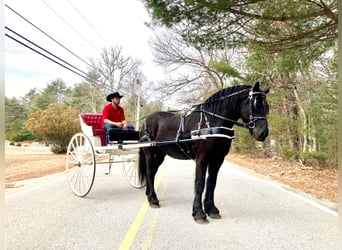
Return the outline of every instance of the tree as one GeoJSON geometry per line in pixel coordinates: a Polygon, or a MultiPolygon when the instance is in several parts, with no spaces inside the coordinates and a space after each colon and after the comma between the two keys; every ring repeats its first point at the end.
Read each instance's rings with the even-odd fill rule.
{"type": "Polygon", "coordinates": [[[25,121],[27,120],[28,114],[28,108],[17,99],[15,98],[8,99],[10,98],[5,97],[5,137],[7,140],[16,141],[30,140],[35,139],[33,135],[28,132],[25,126],[25,121]]]}
{"type": "Polygon", "coordinates": [[[144,0],[145,6],[152,18],[152,22],[149,25],[153,27],[160,25],[164,25],[177,30],[183,36],[184,40],[198,47],[214,48],[235,47],[242,44],[246,45],[250,43],[259,44],[273,51],[279,51],[291,48],[314,46],[324,44],[331,46],[331,42],[337,40],[337,27],[338,23],[337,0],[322,0],[318,1],[310,0],[297,1],[279,0],[270,1],[266,0],[234,0],[230,1],[224,0],[194,1],[196,0],[184,1],[152,0],[144,0]]]}
{"type": "Polygon", "coordinates": [[[32,89],[30,89],[28,93],[26,93],[22,99],[22,103],[23,105],[27,110],[27,114],[28,114],[36,110],[37,110],[36,103],[35,101],[37,97],[41,95],[40,91],[38,89],[34,88],[32,89]]]}
{"type": "Polygon", "coordinates": [[[26,95],[31,107],[29,108],[33,111],[46,109],[51,103],[62,103],[66,101],[66,98],[70,89],[67,88],[66,83],[60,78],[58,78],[54,80],[51,80],[43,90],[38,92],[36,89],[30,91],[29,95],[26,95]]]}
{"type": "Polygon", "coordinates": [[[320,72],[320,74],[314,74],[313,78],[315,79],[314,89],[311,94],[311,103],[307,107],[308,116],[309,116],[308,122],[309,138],[307,151],[311,153],[317,151],[324,152],[329,159],[333,159],[337,163],[337,156],[338,148],[337,150],[338,112],[338,93],[337,70],[337,55],[332,59],[328,59],[328,61],[321,64],[317,64],[313,72],[320,72]]]}
{"type": "Polygon", "coordinates": [[[142,63],[140,60],[136,60],[130,57],[126,57],[122,55],[122,48],[118,46],[116,47],[112,47],[108,49],[103,48],[99,59],[96,60],[94,59],[91,60],[92,67],[91,71],[96,72],[97,76],[97,80],[102,84],[103,94],[104,95],[121,89],[127,85],[127,82],[132,82],[132,72],[135,72],[136,74],[133,78],[134,80],[140,78],[142,73],[139,68],[141,67],[142,63]]]}
{"type": "Polygon", "coordinates": [[[27,111],[24,106],[20,103],[18,99],[14,98],[8,99],[10,98],[5,97],[5,133],[7,133],[10,129],[11,124],[19,120],[21,121],[25,121],[27,119],[28,115],[27,111]]]}
{"type": "Polygon", "coordinates": [[[151,39],[150,43],[155,62],[160,66],[163,67],[170,76],[166,81],[159,86],[159,90],[162,90],[163,94],[168,96],[181,91],[186,94],[182,95],[179,101],[187,103],[193,103],[196,98],[198,102],[198,96],[203,96],[203,100],[209,95],[216,91],[232,84],[233,81],[243,79],[238,70],[233,66],[233,62],[238,56],[230,50],[215,50],[209,51],[186,44],[180,36],[172,31],[159,33],[154,39],[151,39]]]}
{"type": "Polygon", "coordinates": [[[80,131],[80,125],[78,116],[76,110],[72,108],[63,106],[62,104],[50,104],[47,109],[43,110],[38,110],[30,114],[26,124],[28,130],[38,137],[52,144],[52,151],[55,153],[66,153],[68,144],[71,138],[75,133],[80,131]]]}
{"type": "Polygon", "coordinates": [[[96,72],[93,71],[88,73],[89,77],[87,80],[80,82],[82,83],[75,84],[74,88],[72,89],[70,98],[68,103],[78,111],[78,113],[100,113],[102,108],[105,101],[105,93],[103,92],[102,85],[99,81],[98,76],[96,72]]]}
{"type": "Polygon", "coordinates": [[[267,54],[257,51],[250,55],[247,61],[249,69],[258,77],[263,79],[271,84],[274,93],[268,96],[271,107],[271,113],[269,118],[272,131],[269,138],[274,141],[274,145],[272,149],[274,153],[282,156],[287,159],[298,159],[309,152],[313,157],[319,150],[321,155],[323,152],[334,161],[336,160],[337,130],[337,116],[336,112],[337,108],[337,84],[336,57],[332,59],[330,54],[324,54],[317,59],[310,62],[309,57],[301,58],[292,50],[287,53],[267,54]],[[296,65],[293,61],[299,61],[296,65]],[[335,63],[331,63],[331,59],[335,63]]]}
{"type": "MultiPolygon", "coordinates": [[[[142,63],[141,61],[128,56],[123,56],[122,49],[119,45],[115,47],[103,48],[99,59],[91,59],[92,66],[90,72],[91,78],[75,88],[72,97],[72,103],[77,105],[77,109],[80,111],[95,112],[100,112],[105,102],[105,97],[110,93],[118,91],[125,96],[124,100],[121,105],[125,106],[126,119],[131,122],[135,121],[135,110],[138,96],[137,93],[139,88],[136,84],[136,80],[139,79],[142,83],[145,79],[141,69],[142,63]],[[83,94],[83,98],[89,98],[90,103],[84,104],[81,108],[80,104],[83,103],[81,99],[83,94]]],[[[143,91],[140,86],[141,96],[143,97],[143,91]]]]}
{"type": "MultiPolygon", "coordinates": [[[[133,99],[130,102],[136,103],[137,97],[136,93],[137,91],[136,80],[139,79],[144,82],[145,77],[141,70],[142,62],[131,57],[127,57],[122,54],[122,48],[118,46],[114,47],[110,47],[109,49],[103,48],[99,59],[91,59],[92,68],[90,70],[92,78],[80,86],[73,94],[73,104],[77,99],[82,103],[80,93],[82,88],[82,92],[92,101],[92,112],[100,112],[105,101],[105,97],[110,93],[118,91],[125,96],[125,100],[133,99]],[[89,87],[88,91],[85,90],[89,87]]],[[[130,112],[130,109],[127,109],[126,116],[129,118],[133,118],[135,114],[130,112]]],[[[89,110],[91,104],[87,103],[84,107],[89,110]]],[[[81,107],[77,109],[80,110],[81,107]]]]}

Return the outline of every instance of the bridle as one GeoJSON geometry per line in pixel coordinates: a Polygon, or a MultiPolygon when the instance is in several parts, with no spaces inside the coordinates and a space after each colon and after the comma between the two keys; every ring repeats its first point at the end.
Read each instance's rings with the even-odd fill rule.
{"type": "Polygon", "coordinates": [[[199,106],[200,104],[200,108],[198,110],[194,110],[194,112],[199,112],[202,114],[206,114],[217,118],[226,121],[233,123],[238,126],[250,129],[254,129],[256,121],[261,120],[265,120],[267,116],[254,116],[253,113],[253,104],[255,99],[257,95],[262,95],[266,96],[267,95],[263,92],[254,92],[252,87],[251,89],[247,89],[233,93],[231,94],[212,101],[210,102],[214,102],[222,100],[226,98],[229,98],[233,96],[249,90],[249,97],[248,95],[249,103],[249,111],[250,113],[249,118],[249,122],[239,122],[211,112],[204,109],[203,106],[205,103],[194,105],[195,106],[199,106]]]}

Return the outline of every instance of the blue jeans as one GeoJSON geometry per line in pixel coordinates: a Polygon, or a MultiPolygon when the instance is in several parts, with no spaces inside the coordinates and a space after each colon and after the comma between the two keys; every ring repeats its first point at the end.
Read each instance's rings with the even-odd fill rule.
{"type": "MultiPolygon", "coordinates": [[[[124,133],[125,131],[123,129],[116,126],[112,124],[104,124],[103,128],[106,132],[106,142],[107,146],[110,140],[110,135],[109,131],[111,130],[115,130],[115,133],[124,133]]],[[[134,130],[134,129],[133,125],[129,124],[127,126],[128,131],[129,130],[134,130]]]]}

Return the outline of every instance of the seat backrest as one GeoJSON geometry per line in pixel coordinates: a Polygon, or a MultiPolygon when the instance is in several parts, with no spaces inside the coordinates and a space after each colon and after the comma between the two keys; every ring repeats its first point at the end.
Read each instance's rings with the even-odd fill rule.
{"type": "Polygon", "coordinates": [[[101,129],[101,124],[102,114],[90,114],[84,113],[86,114],[81,114],[82,119],[88,126],[92,126],[93,129],[101,129]]]}

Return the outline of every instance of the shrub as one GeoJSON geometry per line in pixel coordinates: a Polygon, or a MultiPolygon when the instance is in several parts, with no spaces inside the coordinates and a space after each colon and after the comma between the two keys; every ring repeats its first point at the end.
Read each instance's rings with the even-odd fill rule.
{"type": "Polygon", "coordinates": [[[62,146],[55,144],[54,144],[50,145],[50,147],[51,152],[52,152],[56,154],[60,154],[65,153],[65,151],[64,147],[60,147],[62,146]]]}
{"type": "Polygon", "coordinates": [[[32,134],[27,131],[24,121],[20,120],[21,119],[16,119],[16,120],[12,122],[10,126],[8,131],[6,133],[5,138],[8,140],[17,142],[22,141],[28,140],[32,140],[36,139],[32,134]]]}
{"type": "Polygon", "coordinates": [[[235,127],[234,129],[235,139],[232,144],[232,149],[236,152],[238,152],[248,154],[253,154],[262,151],[262,148],[258,147],[257,148],[257,143],[255,139],[250,135],[248,131],[247,131],[243,128],[235,127]]]}
{"type": "Polygon", "coordinates": [[[283,147],[281,150],[281,155],[283,159],[288,160],[298,160],[299,158],[298,152],[295,151],[295,150],[288,147],[283,147]]]}
{"type": "Polygon", "coordinates": [[[329,159],[329,155],[327,153],[323,152],[302,152],[300,156],[303,163],[314,167],[316,166],[319,167],[325,167],[327,164],[327,160],[329,159]]]}
{"type": "Polygon", "coordinates": [[[30,133],[27,132],[25,133],[12,134],[10,137],[10,140],[12,140],[16,142],[23,141],[31,141],[36,139],[36,137],[30,133]]]}
{"type": "Polygon", "coordinates": [[[66,107],[60,104],[50,104],[47,109],[43,110],[39,110],[34,112],[30,114],[28,119],[26,125],[29,131],[38,137],[52,144],[51,150],[55,153],[66,153],[68,144],[71,138],[75,133],[80,131],[80,125],[78,116],[76,110],[70,107],[66,107]]]}

